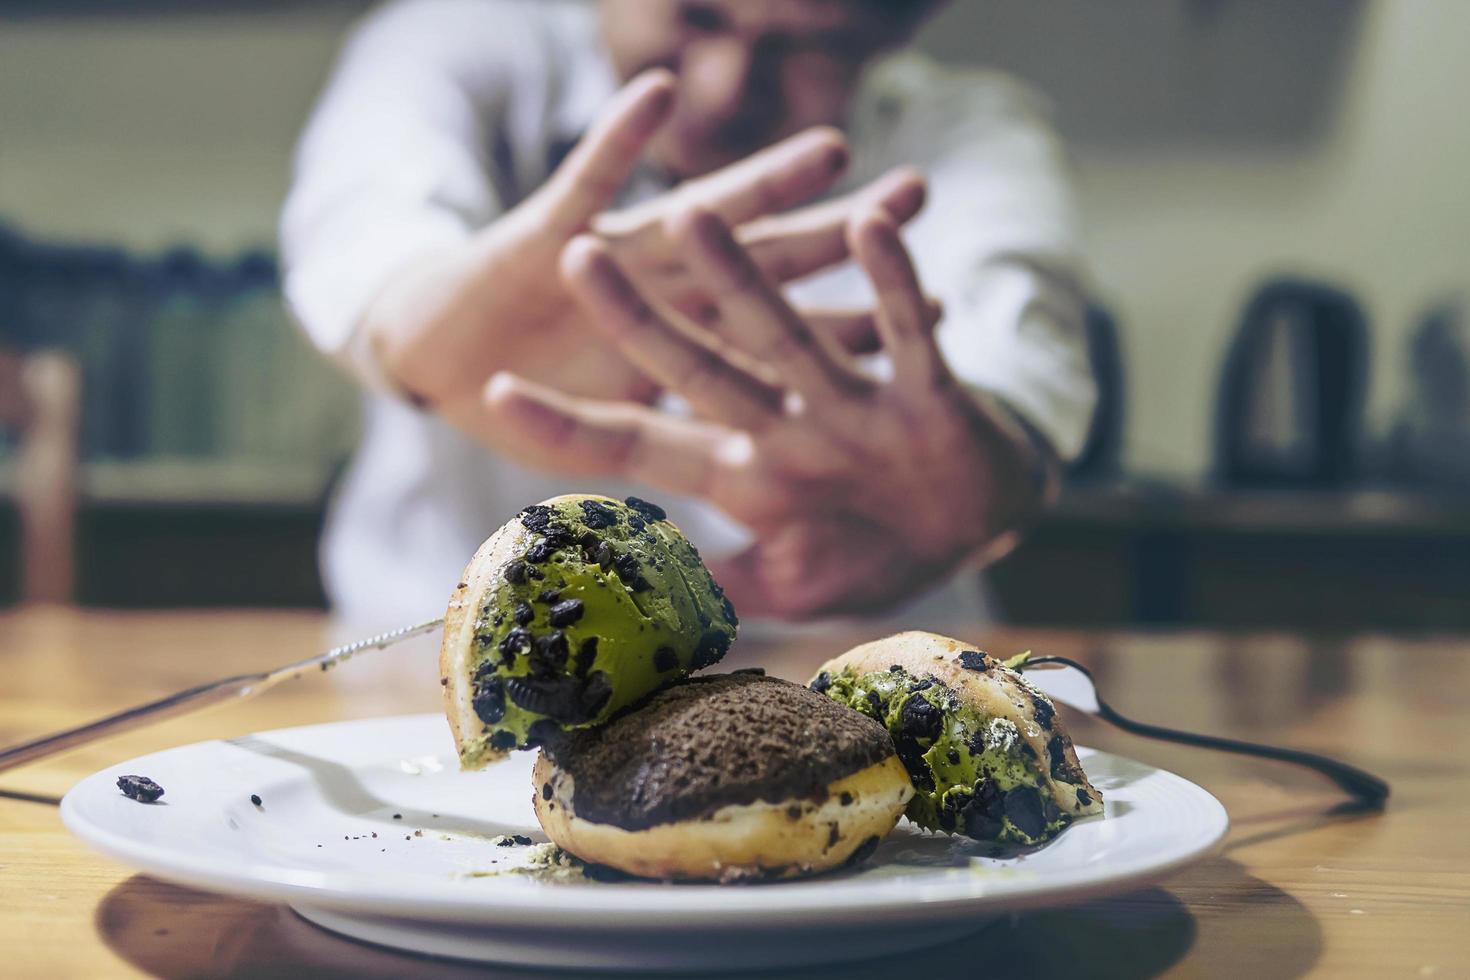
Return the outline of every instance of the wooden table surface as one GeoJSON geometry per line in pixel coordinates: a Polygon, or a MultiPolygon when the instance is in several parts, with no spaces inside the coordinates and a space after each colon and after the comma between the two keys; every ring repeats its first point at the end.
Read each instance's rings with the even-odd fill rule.
{"type": "MultiPolygon", "coordinates": [[[[1028,649],[1075,656],[1094,667],[1105,695],[1121,710],[1158,723],[1288,744],[1342,757],[1388,777],[1395,791],[1386,813],[1345,812],[1334,790],[1309,771],[1137,739],[1069,714],[1076,740],[1172,769],[1202,784],[1224,801],[1234,825],[1222,854],[1155,887],[1066,909],[1025,913],[917,960],[950,976],[1184,977],[1470,977],[1470,639],[1309,639],[1285,636],[1161,635],[971,631],[968,637],[996,654],[1028,649]]],[[[0,776],[0,977],[216,976],[467,976],[484,970],[371,948],[319,931],[284,908],[183,889],[133,872],[87,851],[62,829],[56,801],[81,776],[124,759],[178,744],[274,727],[438,708],[432,638],[270,693],[261,699],[182,718],[0,776]]],[[[0,615],[0,742],[12,742],[229,672],[275,665],[346,637],[323,617],[309,613],[118,613],[36,609],[0,615]]],[[[779,675],[804,679],[816,663],[866,635],[836,629],[808,631],[777,641],[741,640],[728,665],[763,664],[779,675]]],[[[914,969],[913,954],[816,975],[889,977],[914,969]]],[[[544,977],[544,973],[490,970],[491,975],[544,977]]]]}

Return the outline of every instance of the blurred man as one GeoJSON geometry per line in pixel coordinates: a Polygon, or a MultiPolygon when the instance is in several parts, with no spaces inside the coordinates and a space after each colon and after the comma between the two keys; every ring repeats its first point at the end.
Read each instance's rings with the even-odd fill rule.
{"type": "MultiPolygon", "coordinates": [[[[345,613],[410,618],[437,610],[477,543],[524,504],[563,491],[633,492],[662,502],[701,548],[742,613],[791,618],[879,610],[924,593],[1006,537],[1042,500],[1053,467],[1079,450],[1095,398],[1085,350],[1076,230],[1058,149],[1024,92],[1002,77],[947,71],[901,49],[940,0],[602,0],[597,4],[464,0],[401,0],[372,13],[351,37],[302,140],[282,229],[288,299],[310,336],[371,389],[363,444],[333,506],[322,550],[329,594],[345,613]]],[[[972,583],[943,606],[956,618],[973,614],[972,583]]]]}

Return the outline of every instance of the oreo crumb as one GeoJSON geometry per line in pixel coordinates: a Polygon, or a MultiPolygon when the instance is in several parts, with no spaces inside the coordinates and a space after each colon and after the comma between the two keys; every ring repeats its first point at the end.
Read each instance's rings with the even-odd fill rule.
{"type": "Polygon", "coordinates": [[[392,820],[402,820],[402,813],[396,813],[392,815],[392,820]]]}
{"type": "Polygon", "coordinates": [[[1093,799],[1085,789],[1076,789],[1076,798],[1079,805],[1085,807],[1091,805],[1093,799]]]}
{"type": "Polygon", "coordinates": [[[498,847],[529,846],[534,842],[528,837],[520,834],[501,835],[493,840],[493,844],[498,847]]]}
{"type": "Polygon", "coordinates": [[[517,625],[522,626],[526,626],[530,624],[534,618],[534,611],[528,603],[522,601],[516,603],[513,613],[513,618],[517,625]]]}
{"type": "Polygon", "coordinates": [[[504,717],[505,709],[503,683],[499,677],[490,676],[476,681],[472,689],[472,707],[478,717],[487,725],[497,724],[504,717]]]}
{"type": "Polygon", "coordinates": [[[505,568],[503,574],[506,581],[512,584],[523,584],[527,581],[528,573],[528,567],[524,562],[516,560],[508,563],[505,568]]]}
{"type": "Polygon", "coordinates": [[[557,590],[553,589],[547,589],[540,592],[537,597],[537,601],[544,604],[555,604],[560,598],[561,593],[557,590]]]}
{"type": "Polygon", "coordinates": [[[578,599],[568,599],[552,605],[549,614],[549,622],[554,627],[564,627],[569,626],[581,619],[585,610],[583,602],[578,599]]]}
{"type": "Polygon", "coordinates": [[[519,626],[509,631],[496,646],[502,656],[502,662],[508,665],[512,664],[516,655],[525,652],[530,649],[532,642],[532,635],[525,629],[519,626]]]}
{"type": "Polygon", "coordinates": [[[491,736],[490,743],[491,747],[499,751],[508,751],[516,746],[516,737],[513,732],[505,731],[497,731],[491,736]]]}
{"type": "Polygon", "coordinates": [[[939,735],[943,724],[943,719],[941,711],[921,695],[916,694],[909,697],[904,703],[900,712],[900,722],[902,731],[913,738],[933,740],[939,735]]]}
{"type": "Polygon", "coordinates": [[[251,794],[250,801],[255,807],[262,807],[262,798],[257,794],[251,794]]]}
{"type": "Polygon", "coordinates": [[[536,638],[530,657],[532,674],[539,679],[549,678],[563,672],[568,660],[569,650],[565,635],[560,629],[549,634],[536,638]]]}
{"type": "Polygon", "coordinates": [[[579,649],[575,659],[574,671],[578,677],[586,677],[595,661],[598,648],[598,637],[594,636],[584,640],[579,649]]]}
{"type": "Polygon", "coordinates": [[[662,521],[667,519],[667,514],[663,508],[635,496],[629,496],[624,499],[624,503],[630,508],[650,521],[662,521]]]}
{"type": "Polygon", "coordinates": [[[1041,837],[1045,830],[1045,823],[1043,805],[1039,794],[1035,788],[1022,786],[1013,789],[1005,794],[1003,804],[1004,815],[1026,836],[1033,839],[1041,837]]]}
{"type": "Polygon", "coordinates": [[[961,652],[958,656],[958,662],[962,668],[977,672],[985,672],[988,668],[986,656],[981,651],[967,650],[961,652]]]}
{"type": "Polygon", "coordinates": [[[787,808],[786,813],[788,819],[795,821],[801,817],[801,808],[797,805],[792,805],[787,808]]]}
{"type": "Polygon", "coordinates": [[[654,667],[660,673],[666,673],[678,668],[678,659],[676,653],[671,647],[661,646],[655,650],[653,660],[654,667]]]}
{"type": "Polygon", "coordinates": [[[544,531],[549,525],[555,513],[551,507],[540,504],[535,504],[527,507],[520,512],[519,518],[523,526],[529,530],[539,532],[544,531]]]}
{"type": "Polygon", "coordinates": [[[618,521],[618,515],[613,509],[598,501],[592,500],[582,500],[580,504],[584,521],[589,528],[600,530],[614,526],[618,521]]]}
{"type": "Polygon", "coordinates": [[[822,670],[809,684],[810,689],[818,693],[826,693],[831,686],[832,678],[828,672],[822,670]]]}
{"type": "Polygon", "coordinates": [[[841,806],[849,806],[853,803],[854,799],[852,792],[844,792],[840,794],[839,801],[841,806]]]}
{"type": "Polygon", "coordinates": [[[142,803],[153,804],[165,794],[165,790],[157,783],[147,776],[125,775],[117,778],[116,784],[123,794],[129,798],[142,803]]]}
{"type": "Polygon", "coordinates": [[[550,538],[543,537],[534,542],[525,554],[525,561],[535,564],[541,564],[548,560],[556,551],[557,547],[550,538]]]}
{"type": "Polygon", "coordinates": [[[1039,726],[1045,730],[1050,731],[1055,713],[1054,705],[1044,696],[1034,692],[1028,692],[1031,696],[1035,717],[1039,726]]]}
{"type": "Polygon", "coordinates": [[[543,800],[550,800],[553,794],[551,784],[548,782],[542,785],[541,790],[541,795],[543,800]]]}
{"type": "Polygon", "coordinates": [[[952,765],[957,765],[960,761],[960,755],[956,749],[950,748],[946,755],[947,761],[952,765]]]}

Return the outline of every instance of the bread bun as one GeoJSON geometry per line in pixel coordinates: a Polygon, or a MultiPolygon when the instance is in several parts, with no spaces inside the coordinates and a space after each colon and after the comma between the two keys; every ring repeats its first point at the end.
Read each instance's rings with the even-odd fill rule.
{"type": "Polygon", "coordinates": [[[663,879],[724,881],[791,877],[830,869],[864,859],[897,822],[914,791],[885,731],[876,723],[798,685],[752,673],[696,677],[656,694],[646,705],[601,727],[574,732],[545,748],[534,769],[536,814],[549,839],[578,858],[636,875],[663,879]]]}

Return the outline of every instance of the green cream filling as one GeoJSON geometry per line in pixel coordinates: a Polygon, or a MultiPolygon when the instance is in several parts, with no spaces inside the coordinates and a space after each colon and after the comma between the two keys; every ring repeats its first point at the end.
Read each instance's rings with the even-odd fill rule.
{"type": "MultiPolygon", "coordinates": [[[[621,503],[598,500],[616,519],[608,527],[590,528],[579,500],[552,505],[548,527],[561,529],[571,538],[540,562],[524,561],[527,572],[524,582],[500,581],[475,625],[476,649],[472,664],[477,713],[485,724],[481,738],[462,755],[463,764],[473,767],[534,740],[532,726],[547,720],[559,730],[596,726],[666,684],[719,659],[734,639],[737,621],[692,545],[674,525],[621,503]],[[514,695],[518,683],[530,688],[584,694],[570,714],[553,708],[538,711],[537,696],[514,695]],[[535,644],[552,639],[559,631],[565,643],[566,660],[557,671],[549,672],[535,644]],[[554,604],[580,600],[581,616],[560,626],[552,624],[554,604]],[[605,542],[614,561],[597,562],[596,545],[605,542]],[[523,603],[533,612],[530,621],[518,624],[515,613],[523,603]],[[528,637],[529,649],[516,639],[506,640],[518,628],[528,637]],[[547,591],[557,593],[553,602],[540,598],[547,591]],[[601,701],[601,706],[584,718],[585,710],[601,701]],[[595,641],[595,654],[587,655],[589,641],[595,641]],[[611,688],[604,701],[597,693],[611,688]]],[[[546,535],[535,530],[530,536],[532,550],[546,535]]]]}
{"type": "Polygon", "coordinates": [[[920,680],[903,670],[878,671],[860,674],[850,670],[819,677],[812,687],[880,722],[890,733],[916,789],[905,815],[921,827],[983,839],[1033,845],[1050,837],[1068,825],[1071,817],[1050,804],[1050,793],[1042,763],[1010,719],[990,717],[960,703],[951,690],[937,680],[925,688],[920,680]],[[912,698],[920,698],[937,711],[940,721],[935,736],[915,735],[914,710],[904,711],[912,698]],[[1027,798],[1027,791],[1035,791],[1036,803],[1027,798]],[[1013,800],[1007,795],[1020,790],[1013,800]]]}

